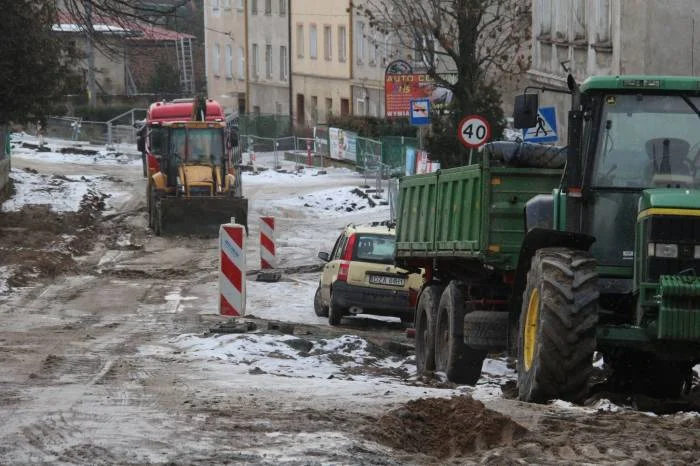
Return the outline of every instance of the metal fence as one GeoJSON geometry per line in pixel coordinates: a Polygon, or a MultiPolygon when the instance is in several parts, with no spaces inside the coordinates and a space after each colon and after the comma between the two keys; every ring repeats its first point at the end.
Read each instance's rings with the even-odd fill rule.
{"type": "Polygon", "coordinates": [[[400,136],[381,136],[382,148],[382,162],[390,167],[393,175],[399,175],[405,173],[406,157],[406,152],[408,148],[419,148],[419,142],[417,138],[400,136]]]}
{"type": "Polygon", "coordinates": [[[88,121],[79,117],[61,116],[48,116],[44,130],[46,136],[63,139],[109,145],[123,143],[136,144],[137,134],[136,122],[145,118],[146,110],[136,108],[117,116],[106,122],[88,121]]]}
{"type": "Polygon", "coordinates": [[[254,114],[248,114],[237,117],[240,134],[243,134],[272,139],[288,137],[293,136],[293,130],[292,119],[290,115],[254,114]]]}

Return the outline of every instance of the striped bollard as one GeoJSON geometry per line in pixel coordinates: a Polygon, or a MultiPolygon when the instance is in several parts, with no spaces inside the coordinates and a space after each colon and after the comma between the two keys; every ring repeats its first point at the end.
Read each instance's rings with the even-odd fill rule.
{"type": "Polygon", "coordinates": [[[230,223],[221,225],[219,232],[219,248],[220,252],[219,271],[219,314],[230,316],[240,316],[245,315],[246,293],[246,271],[245,248],[245,227],[237,224],[233,218],[230,223]]]}
{"type": "Polygon", "coordinates": [[[273,282],[278,281],[281,277],[281,273],[274,270],[276,266],[275,235],[275,218],[270,216],[260,217],[260,256],[261,270],[257,277],[258,281],[264,281],[273,282]]]}

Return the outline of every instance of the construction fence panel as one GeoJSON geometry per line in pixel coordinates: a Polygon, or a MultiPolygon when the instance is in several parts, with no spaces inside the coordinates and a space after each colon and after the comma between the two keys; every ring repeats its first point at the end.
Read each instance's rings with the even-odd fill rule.
{"type": "Polygon", "coordinates": [[[376,167],[376,164],[382,162],[382,145],[381,141],[360,137],[356,137],[356,141],[355,145],[356,149],[356,162],[358,167],[366,169],[370,166],[376,167]]]}
{"type": "Polygon", "coordinates": [[[293,128],[291,115],[250,114],[238,116],[238,123],[240,134],[244,134],[249,135],[267,138],[280,138],[293,136],[293,128]]]}
{"type": "Polygon", "coordinates": [[[406,162],[406,153],[408,149],[415,149],[419,147],[419,142],[417,138],[401,136],[381,136],[382,148],[382,162],[390,167],[391,173],[395,175],[404,173],[406,162]]]}

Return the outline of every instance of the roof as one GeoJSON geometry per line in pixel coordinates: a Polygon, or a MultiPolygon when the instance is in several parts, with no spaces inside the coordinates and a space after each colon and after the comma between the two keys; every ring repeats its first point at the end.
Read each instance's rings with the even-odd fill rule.
{"type": "MultiPolygon", "coordinates": [[[[99,17],[95,16],[93,20],[93,28],[96,32],[106,34],[112,34],[125,36],[132,40],[149,41],[173,41],[183,39],[195,39],[194,35],[178,32],[148,23],[133,21],[118,21],[112,18],[99,17]]],[[[64,12],[59,12],[58,19],[58,23],[53,25],[53,30],[57,32],[71,32],[78,33],[85,30],[85,26],[68,13],[64,12]]]]}
{"type": "Polygon", "coordinates": [[[596,90],[615,90],[619,89],[634,90],[636,89],[641,90],[689,91],[700,91],[700,77],[685,76],[643,75],[620,75],[616,76],[595,76],[587,78],[581,86],[581,92],[596,90]]]}

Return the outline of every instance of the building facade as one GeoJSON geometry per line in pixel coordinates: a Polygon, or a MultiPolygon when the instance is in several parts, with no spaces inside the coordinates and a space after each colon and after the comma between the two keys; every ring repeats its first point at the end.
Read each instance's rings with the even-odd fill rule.
{"type": "MultiPolygon", "coordinates": [[[[528,75],[532,85],[539,86],[549,86],[566,89],[567,68],[579,82],[592,75],[645,74],[670,75],[696,75],[700,70],[700,3],[695,0],[675,0],[671,2],[651,2],[644,0],[533,0],[533,10],[532,65],[528,75]]],[[[557,109],[557,124],[561,128],[559,142],[564,144],[566,117],[570,103],[568,96],[546,92],[540,96],[540,106],[554,105],[557,109]]]]}
{"type": "Polygon", "coordinates": [[[327,123],[329,115],[347,115],[352,113],[351,81],[352,77],[352,27],[350,1],[340,0],[292,0],[291,5],[292,48],[291,72],[292,102],[294,119],[297,126],[310,126],[327,123]]]}
{"type": "Polygon", "coordinates": [[[250,94],[249,111],[255,113],[286,115],[290,113],[289,72],[289,22],[290,18],[288,0],[248,0],[249,4],[248,18],[249,44],[248,54],[249,58],[249,88],[250,94]]]}
{"type": "Polygon", "coordinates": [[[224,107],[226,113],[245,113],[249,102],[247,58],[246,47],[247,42],[245,5],[247,0],[211,0],[204,3],[206,85],[208,97],[219,101],[224,107]]]}
{"type": "MultiPolygon", "coordinates": [[[[365,17],[358,15],[353,15],[353,33],[354,39],[352,63],[353,70],[352,87],[353,114],[359,116],[385,117],[385,109],[384,76],[386,67],[393,58],[400,58],[394,49],[391,35],[381,33],[369,27],[369,21],[365,17]]],[[[353,2],[356,11],[368,6],[367,0],[359,0],[353,2]]]]}

